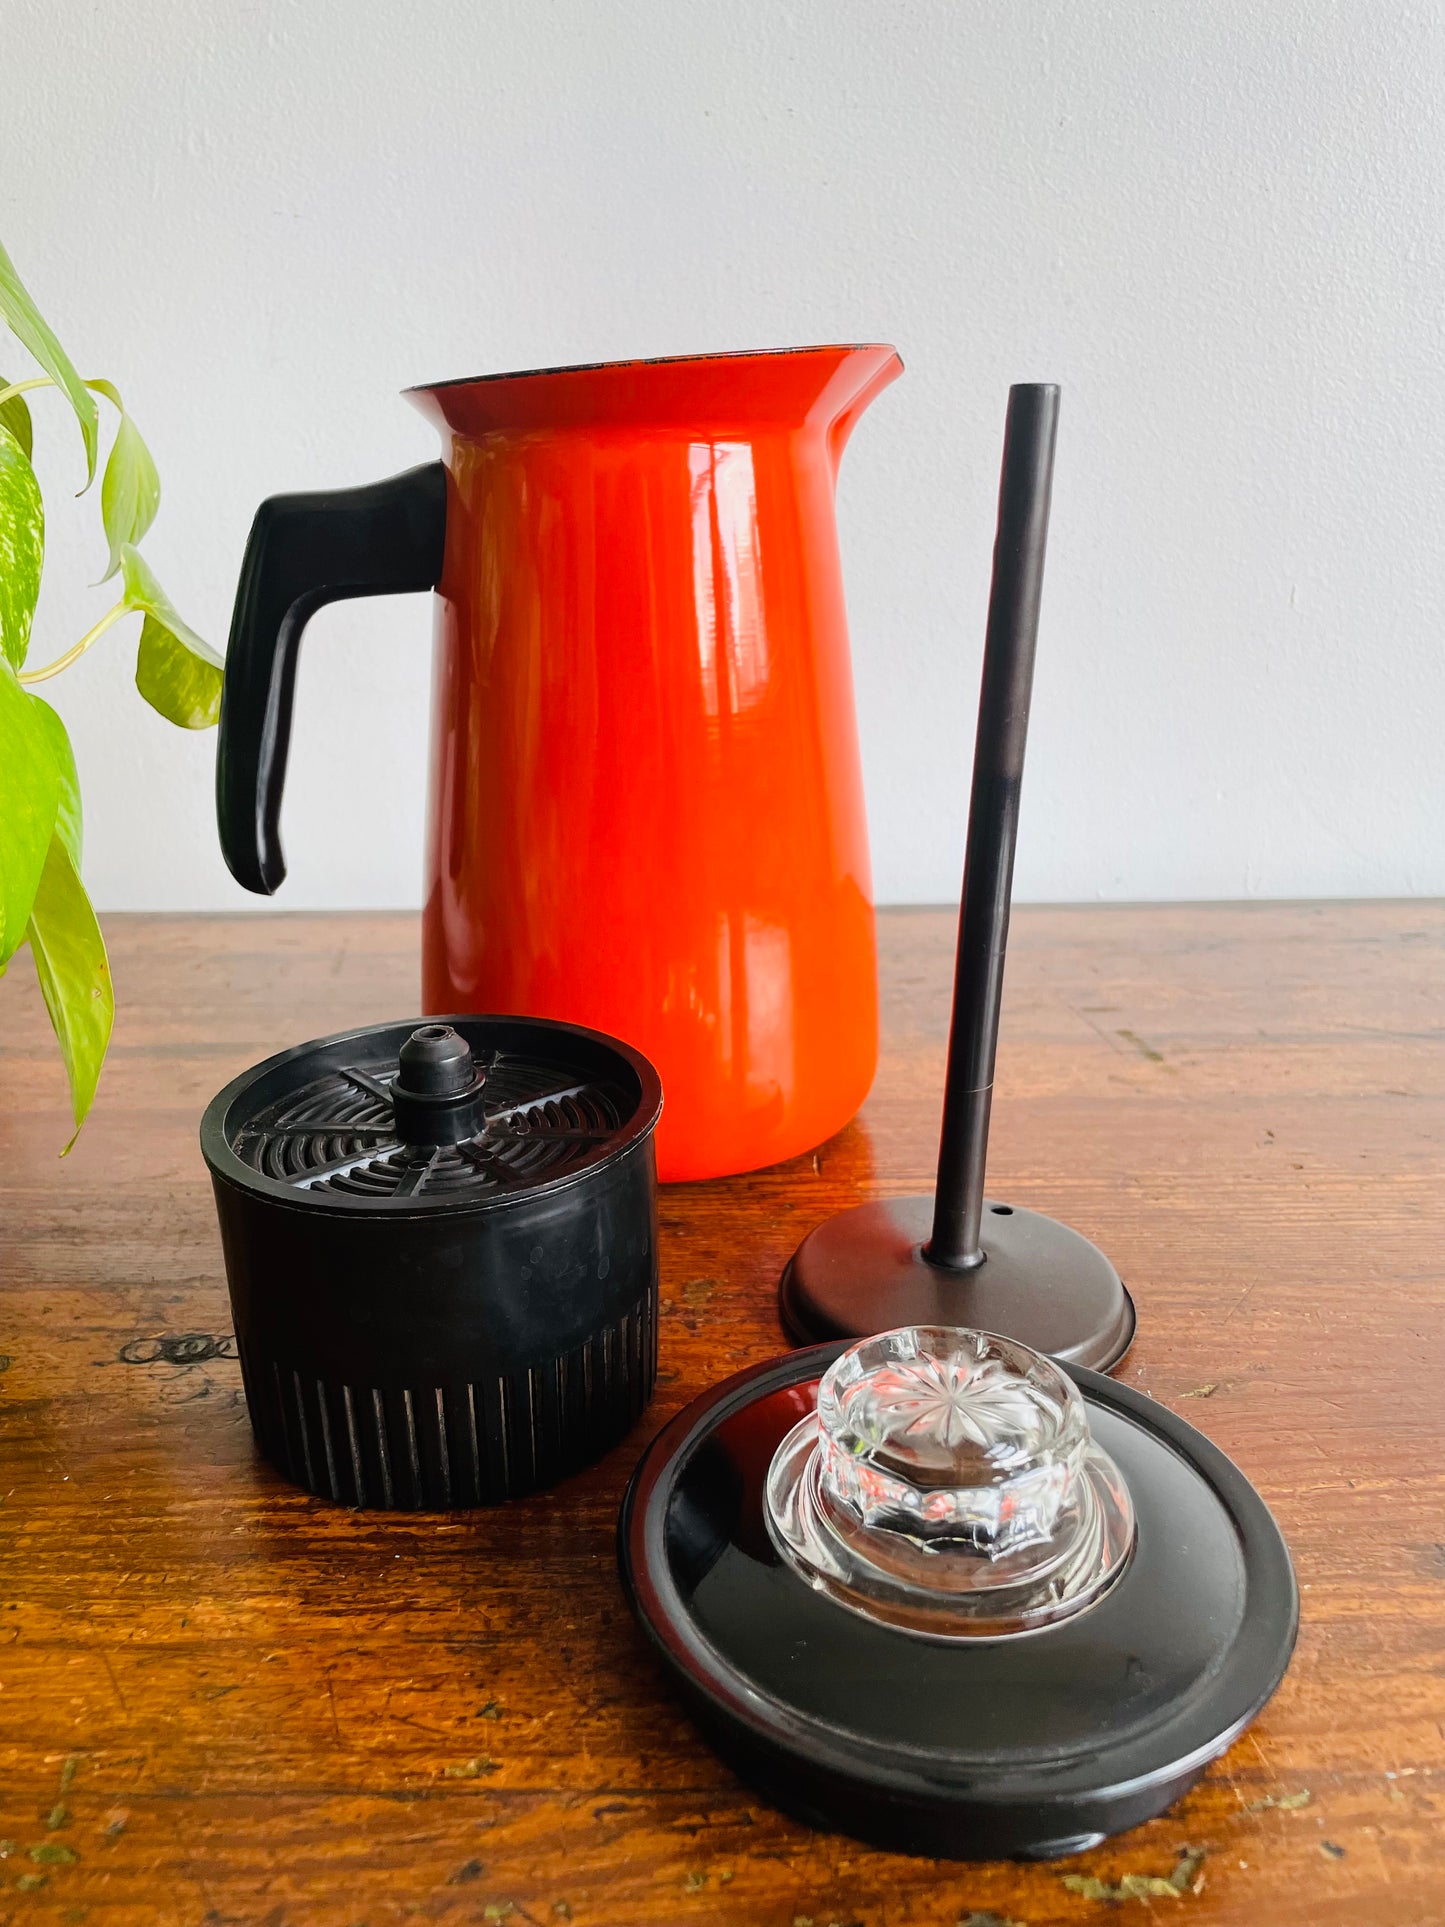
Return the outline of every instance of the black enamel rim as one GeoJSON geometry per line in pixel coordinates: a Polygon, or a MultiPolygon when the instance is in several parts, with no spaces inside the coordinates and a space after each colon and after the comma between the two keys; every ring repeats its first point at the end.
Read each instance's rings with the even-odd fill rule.
{"type": "Polygon", "coordinates": [[[657,1071],[643,1055],[614,1037],[588,1028],[552,1020],[493,1014],[469,1013],[406,1018],[355,1028],[302,1043],[248,1068],[224,1087],[209,1103],[200,1124],[201,1151],[215,1179],[265,1198],[282,1208],[339,1215],[431,1216],[442,1210],[454,1215],[492,1213],[588,1182],[618,1163],[654,1131],[662,1108],[662,1090],[657,1071]],[[320,1053],[403,1034],[424,1023],[465,1027],[492,1026],[533,1035],[540,1044],[573,1042],[611,1057],[619,1070],[637,1083],[640,1097],[604,1152],[584,1166],[511,1191],[489,1196],[461,1195],[356,1197],[303,1188],[260,1172],[236,1153],[230,1141],[238,1125],[231,1115],[264,1080],[292,1065],[303,1067],[320,1053]]]}
{"type": "MultiPolygon", "coordinates": [[[[723,1422],[756,1399],[814,1381],[849,1344],[840,1340],[743,1370],[703,1394],[670,1421],[647,1448],[624,1497],[617,1530],[622,1584],[636,1617],[684,1695],[702,1703],[722,1729],[855,1785],[925,1802],[978,1808],[1077,1806],[1082,1789],[1027,1762],[1000,1766],[996,1755],[938,1751],[921,1766],[918,1751],[852,1733],[767,1697],[697,1629],[672,1578],[666,1547],[666,1514],[680,1474],[700,1444],[723,1422]]],[[[1240,1536],[1248,1587],[1245,1618],[1215,1675],[1180,1715],[1166,1715],[1146,1731],[1112,1743],[1106,1737],[1065,1757],[1094,1765],[1086,1797],[1103,1801],[1178,1780],[1220,1756],[1269,1699],[1284,1675],[1298,1630],[1298,1590],[1285,1542],[1263,1499],[1229,1458],[1177,1415],[1138,1392],[1088,1368],[1062,1365],[1089,1402],[1116,1412],[1164,1440],[1210,1487],[1240,1536]]]]}
{"type": "Polygon", "coordinates": [[[402,391],[404,395],[427,394],[455,387],[564,375],[622,371],[628,369],[773,358],[790,355],[845,353],[876,349],[897,353],[889,344],[878,341],[806,344],[772,349],[725,350],[660,356],[629,357],[617,360],[507,371],[414,384],[402,391]]]}

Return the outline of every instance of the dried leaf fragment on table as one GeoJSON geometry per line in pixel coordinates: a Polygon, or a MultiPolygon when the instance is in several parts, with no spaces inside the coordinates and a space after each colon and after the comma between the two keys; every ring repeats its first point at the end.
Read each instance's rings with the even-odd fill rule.
{"type": "Polygon", "coordinates": [[[29,1848],[29,1857],[35,1862],[53,1864],[72,1864],[79,1860],[79,1856],[76,1850],[62,1842],[52,1841],[44,1841],[29,1848]]]}
{"type": "Polygon", "coordinates": [[[1155,1897],[1177,1899],[1188,1892],[1197,1892],[1202,1885],[1201,1870],[1205,1857],[1203,1850],[1181,1853],[1173,1870],[1168,1876],[1133,1872],[1123,1874],[1116,1882],[1105,1881],[1095,1876],[1072,1874],[1061,1875],[1062,1884],[1069,1890],[1089,1899],[1105,1901],[1142,1900],[1155,1897]]]}

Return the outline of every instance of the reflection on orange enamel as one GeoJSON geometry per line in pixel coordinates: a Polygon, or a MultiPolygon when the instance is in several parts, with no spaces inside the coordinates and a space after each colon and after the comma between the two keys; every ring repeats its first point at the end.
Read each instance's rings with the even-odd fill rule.
{"type": "Polygon", "coordinates": [[[452,431],[448,545],[437,630],[424,976],[426,1009],[516,1011],[585,1023],[631,1041],[659,1066],[666,1096],[657,1152],[663,1178],[701,1177],[760,1166],[806,1150],[843,1125],[866,1093],[876,1058],[876,981],[868,857],[832,496],[840,432],[899,368],[891,349],[835,349],[576,371],[434,390],[427,403],[452,431]]]}
{"type": "Polygon", "coordinates": [[[710,712],[735,714],[759,701],[766,692],[768,676],[767,632],[762,608],[757,509],[751,446],[745,443],[696,443],[689,448],[694,596],[704,701],[710,712]]]}

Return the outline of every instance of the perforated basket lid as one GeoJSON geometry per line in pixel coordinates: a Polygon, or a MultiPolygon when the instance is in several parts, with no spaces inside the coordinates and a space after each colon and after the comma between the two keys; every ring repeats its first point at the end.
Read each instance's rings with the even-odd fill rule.
{"type": "Polygon", "coordinates": [[[201,1123],[201,1147],[213,1174],[233,1184],[305,1208],[339,1212],[427,1212],[450,1208],[491,1208],[577,1180],[621,1155],[654,1127],[662,1104],[658,1075],[643,1056],[600,1032],[548,1020],[483,1015],[404,1020],[338,1034],[282,1052],[240,1075],[213,1099],[201,1123]]]}

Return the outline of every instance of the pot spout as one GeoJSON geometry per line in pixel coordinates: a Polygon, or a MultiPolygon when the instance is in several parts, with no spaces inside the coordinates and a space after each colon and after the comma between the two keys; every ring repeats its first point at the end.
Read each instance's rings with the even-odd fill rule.
{"type": "Polygon", "coordinates": [[[879,345],[856,349],[839,370],[828,392],[842,386],[844,392],[833,401],[835,409],[826,437],[833,474],[836,479],[844,448],[859,419],[875,398],[904,371],[903,361],[895,349],[879,345]]]}

